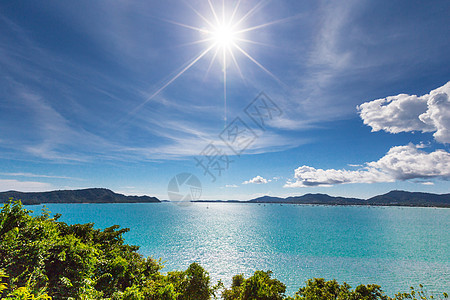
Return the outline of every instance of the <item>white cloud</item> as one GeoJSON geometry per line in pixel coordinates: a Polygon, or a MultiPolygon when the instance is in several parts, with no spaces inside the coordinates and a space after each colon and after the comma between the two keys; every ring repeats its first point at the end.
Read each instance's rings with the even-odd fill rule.
{"type": "Polygon", "coordinates": [[[238,186],[239,185],[231,184],[232,185],[228,184],[224,186],[226,187],[224,188],[237,188],[238,186]]]}
{"type": "Polygon", "coordinates": [[[412,131],[433,132],[436,141],[443,143],[450,143],[450,102],[449,98],[450,92],[450,81],[443,86],[433,90],[428,94],[421,96],[402,94],[372,101],[364,103],[358,106],[359,113],[365,124],[371,127],[373,132],[383,130],[390,133],[408,132],[412,131]]]}
{"type": "Polygon", "coordinates": [[[446,143],[450,143],[450,101],[449,97],[450,93],[450,80],[447,84],[431,92],[427,100],[428,110],[424,113],[419,116],[420,120],[429,125],[435,127],[436,131],[433,136],[439,142],[446,143]]]}
{"type": "Polygon", "coordinates": [[[366,163],[366,167],[353,171],[342,169],[318,169],[308,166],[301,166],[295,170],[295,181],[287,181],[284,187],[328,186],[337,184],[356,183],[393,182],[397,180],[403,180],[433,178],[438,178],[446,180],[450,179],[450,153],[443,150],[437,150],[430,153],[420,150],[413,143],[405,146],[399,146],[391,148],[386,155],[377,161],[366,163]]]}
{"type": "Polygon", "coordinates": [[[5,176],[11,176],[24,177],[39,178],[43,178],[62,179],[72,179],[79,180],[81,179],[65,176],[60,176],[48,175],[40,174],[26,173],[18,172],[16,173],[0,173],[0,175],[5,176]]]}
{"type": "Polygon", "coordinates": [[[400,95],[375,100],[361,104],[358,108],[361,117],[366,125],[372,127],[372,131],[378,131],[383,130],[390,133],[396,133],[408,131],[431,131],[435,128],[426,124],[419,119],[419,117],[427,108],[427,103],[426,99],[414,95],[398,94],[400,95]]]}
{"type": "Polygon", "coordinates": [[[316,37],[315,50],[311,53],[310,62],[312,64],[317,64],[327,66],[330,68],[338,69],[346,67],[351,57],[350,49],[343,49],[340,44],[343,35],[346,35],[345,28],[352,16],[353,10],[355,10],[355,1],[339,2],[332,1],[327,3],[322,3],[321,7],[319,11],[322,15],[323,21],[320,29],[316,37]]]}
{"type": "Polygon", "coordinates": [[[257,175],[259,176],[254,177],[254,178],[243,182],[242,184],[267,184],[270,180],[269,181],[261,176],[257,175]]]}
{"type": "Polygon", "coordinates": [[[371,168],[377,169],[391,175],[395,179],[404,180],[420,178],[431,178],[435,177],[450,178],[450,153],[443,150],[437,150],[430,153],[419,150],[412,144],[405,146],[399,146],[391,148],[387,154],[376,162],[373,162],[366,164],[371,168]]]}
{"type": "Polygon", "coordinates": [[[342,169],[338,170],[334,169],[316,169],[316,168],[304,165],[295,170],[295,181],[288,181],[284,187],[299,187],[322,186],[330,186],[335,184],[354,183],[365,183],[386,182],[393,181],[392,178],[388,177],[384,174],[374,169],[364,169],[353,171],[342,169]]]}
{"type": "Polygon", "coordinates": [[[361,167],[364,165],[356,164],[348,164],[348,166],[353,167],[361,167]]]}
{"type": "Polygon", "coordinates": [[[41,182],[25,181],[20,181],[13,179],[0,179],[0,191],[8,191],[12,190],[24,192],[33,192],[48,191],[52,190],[52,185],[48,183],[41,182]]]}
{"type": "Polygon", "coordinates": [[[434,183],[432,182],[421,182],[421,184],[426,185],[434,185],[434,183]]]}
{"type": "Polygon", "coordinates": [[[416,148],[421,149],[426,148],[430,146],[430,143],[426,143],[426,144],[422,142],[421,143],[416,145],[416,148]]]}
{"type": "MultiPolygon", "coordinates": [[[[23,102],[24,113],[33,116],[28,118],[30,124],[26,125],[27,130],[34,133],[35,140],[22,139],[23,130],[12,133],[10,139],[10,147],[18,153],[25,151],[26,153],[36,157],[52,160],[69,161],[89,161],[101,156],[107,159],[118,159],[127,161],[137,159],[157,160],[162,159],[179,159],[200,154],[211,142],[228,156],[234,154],[230,149],[218,136],[217,128],[207,128],[203,125],[181,119],[160,121],[160,115],[153,118],[145,118],[143,114],[134,117],[140,121],[133,125],[138,130],[154,136],[157,142],[136,144],[126,138],[114,139],[92,133],[73,124],[54,108],[52,104],[42,95],[20,85],[16,90],[17,101],[23,102]]],[[[253,154],[278,151],[295,147],[308,142],[306,139],[293,139],[274,132],[264,131],[252,128],[259,137],[245,150],[244,154],[253,154]]]]}

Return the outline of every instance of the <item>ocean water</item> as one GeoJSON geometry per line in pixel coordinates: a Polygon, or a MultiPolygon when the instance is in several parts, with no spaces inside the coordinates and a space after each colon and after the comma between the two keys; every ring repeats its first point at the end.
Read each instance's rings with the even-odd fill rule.
{"type": "MultiPolygon", "coordinates": [[[[197,261],[207,270],[214,281],[221,279],[226,285],[230,284],[232,275],[242,273],[248,276],[256,270],[272,270],[275,277],[287,285],[287,295],[292,295],[308,278],[319,277],[346,282],[353,286],[371,283],[379,284],[388,295],[409,290],[410,285],[418,286],[421,282],[429,292],[450,292],[450,209],[427,208],[330,206],[226,203],[195,203],[189,206],[180,206],[170,203],[151,203],[147,204],[46,204],[51,213],[62,213],[61,220],[71,224],[93,222],[96,228],[103,228],[117,224],[132,230],[124,235],[127,243],[140,246],[140,254],[166,260],[164,271],[187,269],[188,264],[197,261]]],[[[43,206],[26,206],[37,214],[43,206]]]]}

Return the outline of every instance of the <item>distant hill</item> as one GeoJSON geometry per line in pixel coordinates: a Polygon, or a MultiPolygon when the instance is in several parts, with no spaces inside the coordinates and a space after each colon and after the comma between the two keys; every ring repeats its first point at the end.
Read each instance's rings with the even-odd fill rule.
{"type": "Polygon", "coordinates": [[[334,205],[351,205],[366,204],[366,200],[354,198],[336,197],[331,196],[326,194],[321,194],[307,194],[300,196],[296,196],[285,198],[274,197],[266,196],[250,200],[247,202],[258,203],[280,203],[303,204],[311,204],[334,205]]]}
{"type": "Polygon", "coordinates": [[[283,203],[287,202],[286,199],[287,198],[274,197],[268,196],[264,196],[262,197],[261,197],[247,201],[247,202],[264,203],[279,203],[279,202],[283,203]]]}
{"type": "Polygon", "coordinates": [[[450,207],[450,194],[437,194],[416,192],[398,191],[392,191],[386,194],[373,197],[366,200],[364,199],[339,197],[335,197],[324,194],[306,194],[302,196],[299,196],[284,198],[266,196],[246,201],[250,203],[280,203],[303,204],[337,205],[367,205],[390,206],[410,206],[433,207],[450,207]]]}
{"type": "Polygon", "coordinates": [[[411,192],[401,191],[395,190],[397,191],[392,191],[383,195],[379,195],[371,198],[366,201],[372,205],[386,205],[419,206],[431,206],[450,207],[450,194],[437,194],[417,192],[411,192]]]}
{"type": "Polygon", "coordinates": [[[0,192],[0,203],[3,203],[7,201],[12,197],[18,200],[20,199],[24,205],[47,203],[158,203],[161,201],[155,197],[143,196],[128,196],[114,192],[108,189],[100,188],[87,188],[89,189],[71,190],[61,190],[45,192],[22,192],[14,191],[0,192]]]}

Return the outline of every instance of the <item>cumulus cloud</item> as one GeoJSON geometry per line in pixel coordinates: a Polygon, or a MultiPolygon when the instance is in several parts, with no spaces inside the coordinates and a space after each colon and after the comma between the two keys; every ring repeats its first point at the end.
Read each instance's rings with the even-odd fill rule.
{"type": "Polygon", "coordinates": [[[285,185],[285,187],[300,187],[323,186],[329,186],[337,184],[352,183],[365,183],[386,182],[393,181],[392,177],[387,177],[386,174],[382,173],[375,169],[364,169],[353,171],[342,169],[337,170],[335,169],[316,169],[316,168],[304,165],[295,170],[295,181],[288,181],[285,185]]]}
{"type": "Polygon", "coordinates": [[[423,179],[432,178],[438,178],[446,180],[450,180],[450,153],[443,150],[437,150],[430,153],[420,150],[413,143],[405,146],[392,147],[385,156],[377,161],[366,163],[365,167],[356,170],[334,169],[318,169],[308,166],[301,166],[295,170],[294,181],[288,181],[284,187],[298,187],[321,186],[326,186],[338,184],[353,183],[393,182],[397,180],[423,179]]]}
{"type": "Polygon", "coordinates": [[[267,184],[270,180],[269,181],[261,176],[257,175],[259,176],[254,177],[254,178],[243,182],[242,184],[267,184]]]}
{"type": "Polygon", "coordinates": [[[450,143],[450,101],[449,97],[450,93],[450,82],[442,87],[431,92],[429,97],[427,101],[428,109],[427,111],[419,116],[420,120],[428,125],[435,127],[436,131],[433,136],[439,142],[446,143],[450,143]]]}
{"type": "Polygon", "coordinates": [[[390,133],[408,132],[412,131],[431,132],[435,132],[434,137],[438,142],[445,143],[450,143],[450,102],[449,98],[450,92],[450,81],[443,86],[433,90],[428,94],[421,96],[402,94],[372,101],[361,104],[357,108],[364,123],[372,128],[372,131],[378,131],[383,130],[390,133]]]}
{"type": "Polygon", "coordinates": [[[413,144],[410,144],[406,146],[399,146],[391,148],[387,154],[376,162],[368,163],[369,168],[376,169],[388,174],[395,179],[403,180],[425,178],[441,177],[446,179],[450,178],[450,154],[444,150],[437,150],[430,153],[420,150],[413,144]]]}

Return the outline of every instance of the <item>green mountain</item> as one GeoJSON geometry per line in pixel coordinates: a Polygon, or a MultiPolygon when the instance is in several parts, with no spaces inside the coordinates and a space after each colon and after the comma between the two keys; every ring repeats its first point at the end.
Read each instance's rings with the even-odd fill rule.
{"type": "Polygon", "coordinates": [[[395,190],[383,195],[376,196],[371,198],[367,200],[371,205],[381,205],[386,204],[391,205],[414,206],[429,206],[450,207],[450,194],[437,194],[417,192],[408,192],[395,190]]]}
{"type": "Polygon", "coordinates": [[[71,190],[61,190],[45,192],[22,192],[14,191],[0,192],[0,203],[7,202],[12,197],[15,199],[20,199],[22,203],[28,205],[32,204],[53,203],[158,203],[161,201],[155,197],[143,196],[128,196],[114,192],[108,189],[100,188],[87,188],[89,189],[71,190]]]}
{"type": "Polygon", "coordinates": [[[299,196],[284,198],[265,196],[250,200],[247,202],[256,203],[280,203],[303,204],[335,205],[364,205],[387,206],[410,206],[433,207],[450,207],[450,194],[437,194],[416,192],[398,191],[391,191],[391,192],[373,197],[366,200],[364,199],[340,197],[336,197],[325,194],[307,194],[299,196]]]}

